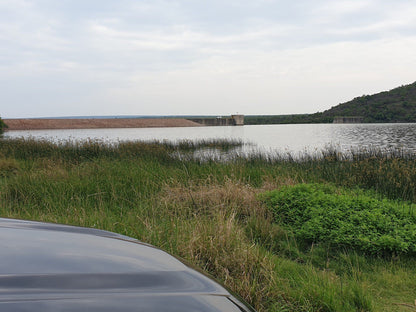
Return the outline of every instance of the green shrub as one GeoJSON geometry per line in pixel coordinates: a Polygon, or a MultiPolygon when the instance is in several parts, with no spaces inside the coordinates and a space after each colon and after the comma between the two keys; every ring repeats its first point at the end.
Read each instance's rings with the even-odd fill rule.
{"type": "Polygon", "coordinates": [[[296,239],[303,243],[323,243],[338,248],[346,248],[364,252],[369,254],[378,255],[416,254],[416,216],[413,212],[415,205],[397,202],[385,199],[378,199],[367,192],[357,190],[353,191],[329,185],[317,184],[299,184],[294,186],[285,186],[280,189],[264,193],[261,197],[273,212],[275,222],[291,230],[296,239]]]}
{"type": "Polygon", "coordinates": [[[8,128],[8,127],[1,118],[0,116],[0,136],[4,131],[4,129],[8,128]]]}

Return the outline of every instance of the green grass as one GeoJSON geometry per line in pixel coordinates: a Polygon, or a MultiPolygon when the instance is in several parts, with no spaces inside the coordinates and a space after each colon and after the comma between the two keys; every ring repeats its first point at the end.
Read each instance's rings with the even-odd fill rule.
{"type": "MultiPolygon", "coordinates": [[[[335,244],[336,235],[315,240],[307,240],[296,235],[293,225],[276,218],[275,206],[265,202],[263,193],[271,191],[285,204],[290,193],[298,203],[296,216],[302,216],[302,210],[312,199],[316,212],[321,206],[333,212],[335,206],[349,206],[358,201],[362,207],[366,203],[385,203],[386,213],[398,210],[412,217],[416,186],[416,163],[413,155],[376,153],[372,151],[347,157],[330,150],[324,152],[322,158],[306,157],[297,159],[280,156],[254,155],[248,158],[231,157],[229,161],[199,160],[188,155],[201,148],[217,149],[221,152],[231,151],[242,143],[225,141],[183,142],[176,144],[155,142],[121,143],[113,147],[97,142],[51,144],[45,141],[21,140],[0,140],[0,216],[54,222],[98,228],[121,233],[155,245],[209,272],[247,300],[260,311],[415,311],[416,261],[412,252],[369,252],[352,244],[335,244]],[[302,186],[309,190],[308,196],[302,198],[290,192],[302,186]]],[[[398,231],[404,230],[402,225],[395,225],[398,231]]]]}

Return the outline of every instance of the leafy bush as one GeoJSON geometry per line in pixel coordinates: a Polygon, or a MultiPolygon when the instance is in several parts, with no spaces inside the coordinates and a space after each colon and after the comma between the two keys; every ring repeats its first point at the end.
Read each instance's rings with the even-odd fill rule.
{"type": "Polygon", "coordinates": [[[303,243],[325,243],[335,247],[353,249],[375,255],[416,254],[416,215],[412,212],[416,205],[397,202],[385,199],[378,199],[367,192],[357,190],[353,191],[329,185],[317,184],[299,184],[294,186],[285,186],[280,189],[264,193],[261,197],[273,212],[275,222],[292,230],[296,238],[303,243]]]}
{"type": "Polygon", "coordinates": [[[4,129],[8,128],[8,127],[0,117],[0,133],[1,135],[4,131],[4,129]]]}

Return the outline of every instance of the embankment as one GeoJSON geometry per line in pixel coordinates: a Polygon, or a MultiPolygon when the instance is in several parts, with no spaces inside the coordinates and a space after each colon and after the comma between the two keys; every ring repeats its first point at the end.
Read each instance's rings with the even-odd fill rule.
{"type": "Polygon", "coordinates": [[[107,119],[4,119],[4,121],[8,126],[8,130],[30,130],[53,129],[83,129],[106,128],[137,128],[160,127],[197,127],[202,125],[192,121],[182,118],[109,118],[107,119]]]}

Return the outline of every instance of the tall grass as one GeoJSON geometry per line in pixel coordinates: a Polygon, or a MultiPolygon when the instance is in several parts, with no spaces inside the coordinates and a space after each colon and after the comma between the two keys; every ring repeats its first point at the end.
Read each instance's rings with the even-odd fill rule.
{"type": "Polygon", "coordinates": [[[95,142],[53,144],[45,141],[23,140],[0,140],[0,216],[54,222],[106,229],[134,237],[162,248],[209,272],[246,299],[260,311],[405,311],[414,301],[414,292],[410,291],[416,289],[416,261],[410,257],[374,257],[347,250],[333,250],[326,244],[302,245],[289,230],[275,223],[271,211],[259,199],[258,194],[284,186],[302,183],[331,183],[353,189],[359,187],[372,190],[374,197],[415,202],[416,176],[415,159],[407,155],[360,155],[356,157],[346,157],[330,152],[320,157],[289,158],[258,154],[247,157],[233,156],[227,163],[179,156],[204,148],[233,151],[242,142],[211,141],[175,144],[163,142],[124,142],[113,146],[95,142]]]}

